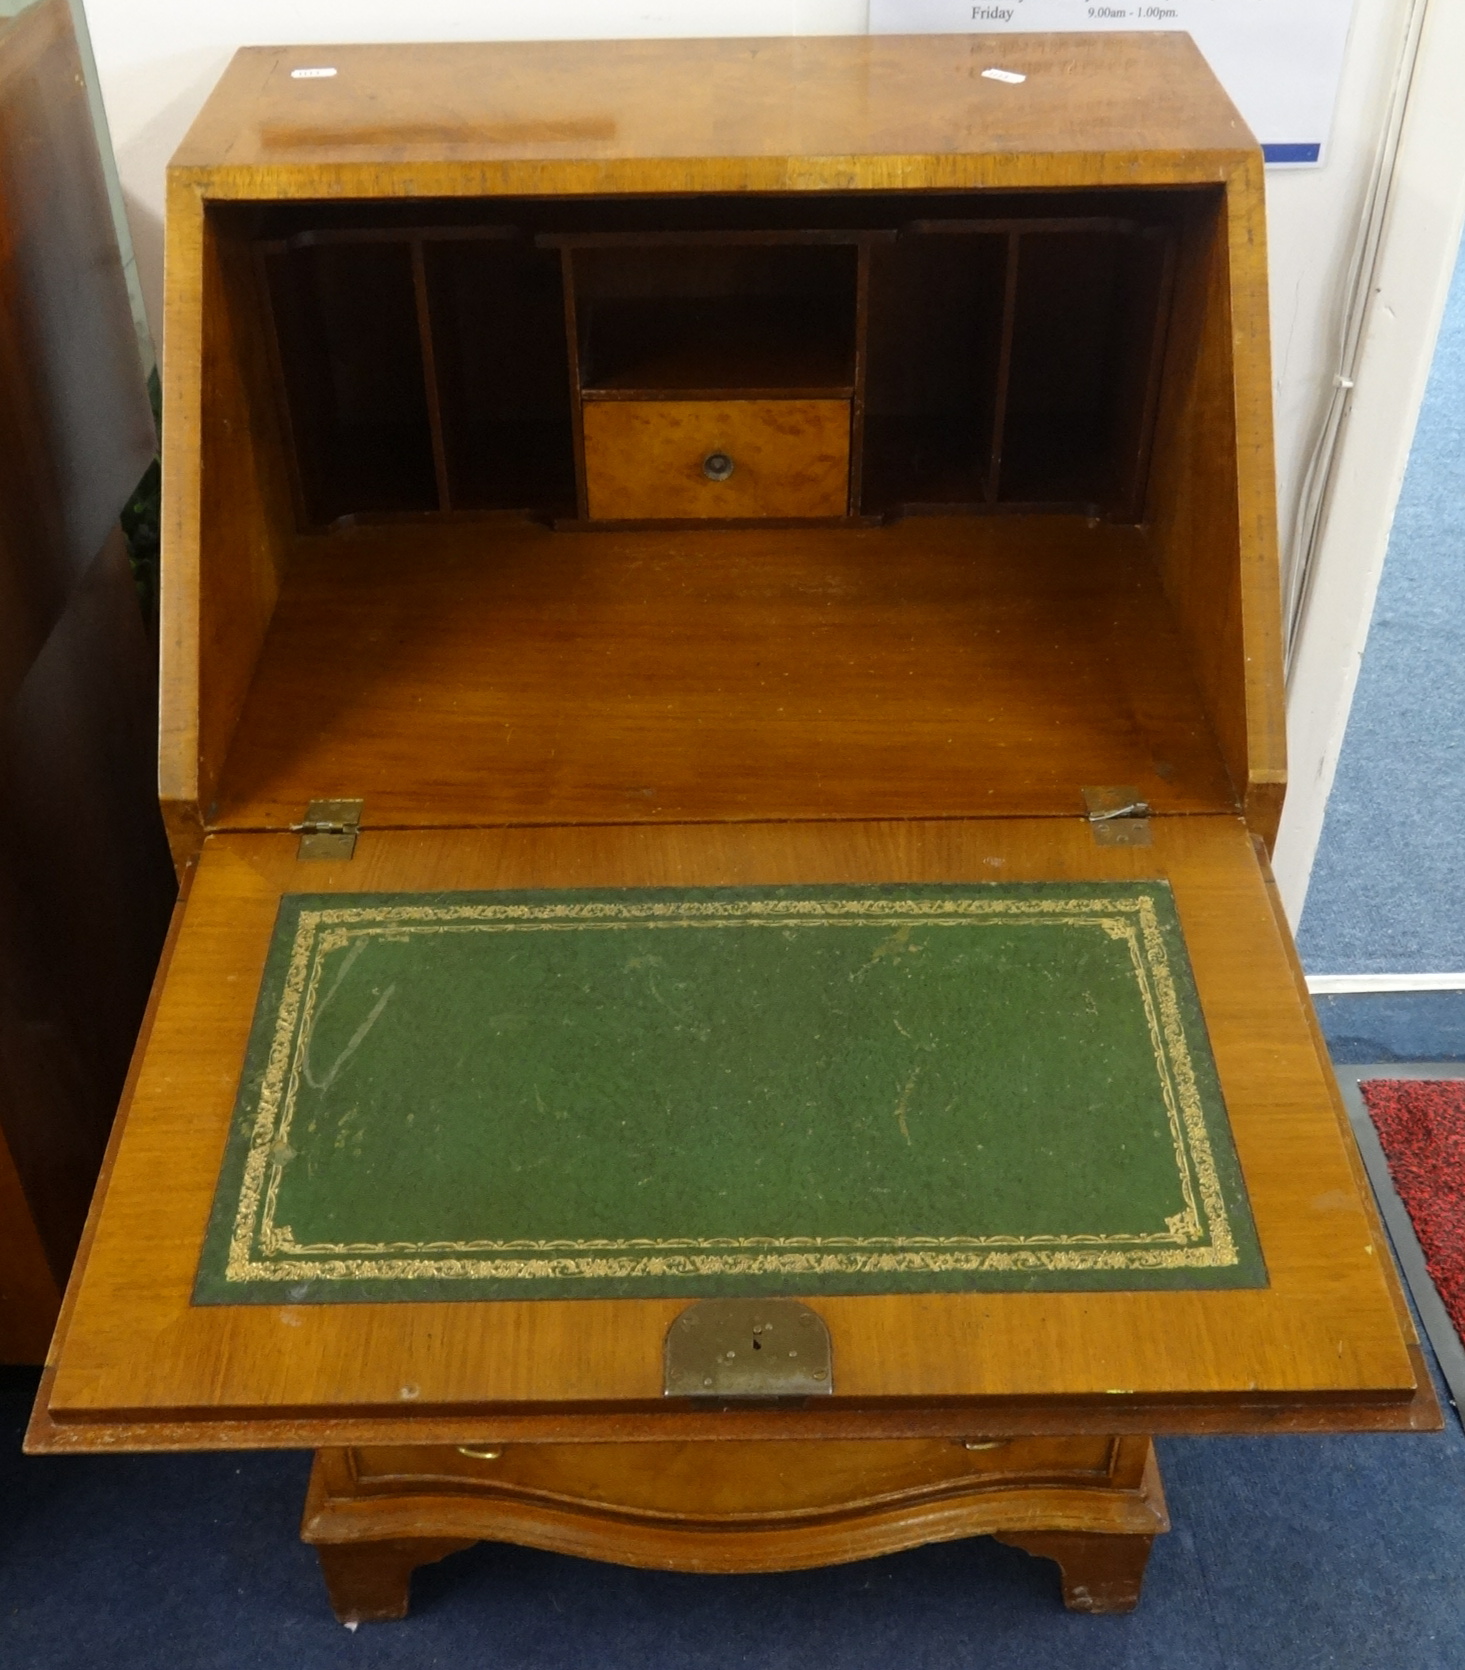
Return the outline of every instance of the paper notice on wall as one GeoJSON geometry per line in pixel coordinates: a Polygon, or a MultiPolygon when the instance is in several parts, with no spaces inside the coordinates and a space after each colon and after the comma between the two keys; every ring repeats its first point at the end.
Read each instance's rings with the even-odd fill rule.
{"type": "Polygon", "coordinates": [[[1354,0],[1112,0],[1112,4],[1085,0],[870,0],[870,33],[973,33],[1185,30],[1192,36],[1264,149],[1268,164],[1316,164],[1324,159],[1351,20],[1354,0]]]}

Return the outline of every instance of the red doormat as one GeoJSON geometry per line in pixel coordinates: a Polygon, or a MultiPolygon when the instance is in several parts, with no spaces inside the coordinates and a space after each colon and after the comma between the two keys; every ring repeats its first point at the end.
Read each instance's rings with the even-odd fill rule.
{"type": "Polygon", "coordinates": [[[1396,1188],[1414,1226],[1431,1277],[1458,1333],[1465,1341],[1465,1080],[1378,1079],[1361,1082],[1359,1087],[1378,1134],[1396,1188]]]}

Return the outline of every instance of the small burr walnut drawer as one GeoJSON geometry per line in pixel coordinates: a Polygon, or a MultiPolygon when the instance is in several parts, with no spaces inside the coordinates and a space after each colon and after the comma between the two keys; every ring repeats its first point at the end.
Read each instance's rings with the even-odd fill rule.
{"type": "Polygon", "coordinates": [[[585,475],[589,516],[597,520],[792,518],[843,517],[848,511],[849,490],[850,404],[843,399],[763,399],[755,400],[590,400],[583,405],[585,475]]]}

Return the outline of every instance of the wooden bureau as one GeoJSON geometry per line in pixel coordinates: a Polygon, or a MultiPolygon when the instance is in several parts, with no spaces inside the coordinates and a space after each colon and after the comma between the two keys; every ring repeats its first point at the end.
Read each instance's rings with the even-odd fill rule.
{"type": "Polygon", "coordinates": [[[313,1447],[318,1453],[304,1522],[343,1618],[400,1616],[412,1567],[485,1537],[688,1571],[774,1569],[851,1559],[936,1538],[992,1533],[1059,1562],[1069,1606],[1108,1611],[1135,1604],[1151,1538],[1168,1526],[1151,1434],[1421,1429],[1439,1416],[1266,866],[1285,785],[1261,161],[1258,149],[1185,36],[1105,35],[254,49],[239,53],[173,163],[169,185],[162,805],[186,888],[29,1438],[33,1450],[313,1447]],[[680,1298],[194,1305],[193,1287],[273,924],[284,894],[970,882],[1165,882],[1172,891],[1267,1273],[1264,1287],[842,1294],[810,1300],[832,1337],[832,1396],[666,1396],[661,1352],[680,1298]]]}

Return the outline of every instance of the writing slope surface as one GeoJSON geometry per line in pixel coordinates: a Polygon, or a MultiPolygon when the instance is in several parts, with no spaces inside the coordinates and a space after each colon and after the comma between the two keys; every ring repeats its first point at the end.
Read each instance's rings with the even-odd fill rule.
{"type": "MultiPolygon", "coordinates": [[[[1253,1286],[993,1289],[809,1294],[834,1338],[836,1407],[877,1410],[881,1432],[907,1431],[906,1399],[954,1400],[951,1420],[1000,1420],[1011,1399],[1036,1398],[1063,1423],[1101,1399],[1107,1424],[1138,1399],[1147,1430],[1193,1427],[1200,1407],[1214,1430],[1256,1430],[1289,1405],[1336,1425],[1407,1421],[1416,1381],[1396,1303],[1286,947],[1246,830],[1238,818],[1153,818],[1151,847],[1099,846],[1080,816],[1061,819],[362,832],[351,861],[301,862],[294,834],[228,834],[209,837],[166,964],[47,1384],[48,1444],[173,1443],[185,1419],[189,1443],[213,1444],[384,1441],[436,1411],[442,1441],[472,1442],[488,1412],[602,1434],[633,1410],[662,1411],[662,1342],[688,1296],[308,1303],[279,1285],[277,1303],[197,1303],[195,1291],[282,898],[486,892],[829,888],[871,895],[898,882],[958,894],[988,877],[1082,891],[1169,883],[1265,1268],[1253,1286]]],[[[895,1110],[904,1080],[869,1112],[889,1155],[906,1147],[895,1110]]],[[[347,1030],[333,1052],[321,1037],[325,1073],[371,1010],[337,1016],[347,1030]]],[[[906,1112],[914,1156],[926,1129],[906,1112]]],[[[391,1014],[395,996],[356,1053],[391,1014]]]]}
{"type": "Polygon", "coordinates": [[[674,1295],[1259,1285],[1265,1278],[1178,922],[1164,881],[1136,883],[286,896],[281,905],[195,1298],[206,1302],[674,1295]]]}

